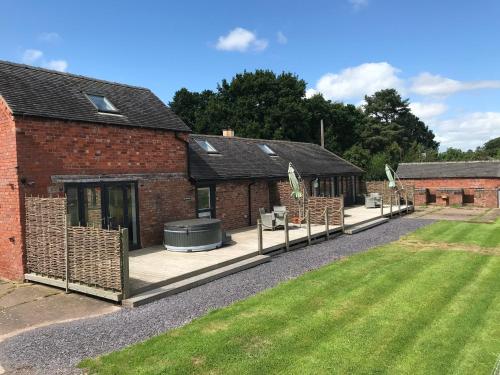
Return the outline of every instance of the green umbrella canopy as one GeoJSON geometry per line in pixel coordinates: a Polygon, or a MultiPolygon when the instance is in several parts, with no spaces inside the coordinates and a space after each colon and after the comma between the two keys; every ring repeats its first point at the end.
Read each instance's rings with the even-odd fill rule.
{"type": "Polygon", "coordinates": [[[288,172],[289,181],[292,191],[291,196],[296,199],[300,199],[303,195],[300,188],[300,184],[296,174],[296,172],[291,162],[289,163],[288,172]]]}
{"type": "Polygon", "coordinates": [[[386,164],[385,167],[386,174],[388,178],[389,182],[389,188],[393,189],[397,186],[396,185],[395,179],[391,172],[392,170],[388,164],[386,164]]]}

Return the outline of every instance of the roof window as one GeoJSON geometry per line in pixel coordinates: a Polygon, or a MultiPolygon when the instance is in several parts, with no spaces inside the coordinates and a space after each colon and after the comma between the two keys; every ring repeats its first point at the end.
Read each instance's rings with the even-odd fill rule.
{"type": "Polygon", "coordinates": [[[277,154],[266,144],[258,144],[259,148],[265,153],[270,156],[277,156],[277,154]]]}
{"type": "Polygon", "coordinates": [[[118,111],[116,108],[105,96],[92,94],[86,94],[87,97],[91,102],[97,109],[99,112],[110,113],[117,113],[118,111]]]}
{"type": "Polygon", "coordinates": [[[217,149],[211,144],[207,141],[205,140],[201,140],[197,139],[196,141],[200,147],[204,149],[207,153],[211,153],[214,154],[218,153],[217,149]]]}

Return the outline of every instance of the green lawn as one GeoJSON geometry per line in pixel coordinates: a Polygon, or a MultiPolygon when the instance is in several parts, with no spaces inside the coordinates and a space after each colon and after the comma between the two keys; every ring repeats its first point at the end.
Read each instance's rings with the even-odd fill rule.
{"type": "MultiPolygon", "coordinates": [[[[210,313],[185,326],[126,349],[97,359],[82,362],[81,367],[89,368],[91,373],[108,374],[266,374],[270,373],[291,374],[365,374],[380,373],[425,374],[491,374],[500,353],[500,256],[467,251],[445,251],[423,245],[421,249],[406,245],[403,240],[332,264],[233,305],[210,313]]],[[[438,223],[409,237],[423,240],[463,242],[459,248],[471,243],[478,246],[499,246],[498,223],[487,227],[479,227],[485,224],[438,223]],[[473,228],[476,235],[464,234],[466,228],[473,228]]]]}
{"type": "Polygon", "coordinates": [[[441,221],[429,226],[422,228],[408,237],[419,239],[425,241],[453,243],[452,244],[458,243],[466,245],[473,245],[485,247],[496,247],[500,246],[500,218],[493,224],[486,224],[465,222],[447,221],[441,221]]]}

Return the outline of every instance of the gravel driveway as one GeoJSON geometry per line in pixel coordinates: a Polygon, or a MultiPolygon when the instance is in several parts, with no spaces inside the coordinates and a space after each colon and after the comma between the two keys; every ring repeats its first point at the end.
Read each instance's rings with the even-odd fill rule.
{"type": "Polygon", "coordinates": [[[141,307],[129,310],[125,309],[99,317],[54,325],[26,332],[0,343],[0,363],[6,373],[25,374],[77,374],[81,373],[75,366],[80,360],[116,350],[185,324],[212,309],[220,308],[274,286],[279,283],[296,277],[310,270],[318,268],[335,260],[340,257],[363,251],[375,246],[396,240],[401,236],[418,228],[430,224],[432,220],[397,218],[385,224],[351,236],[344,235],[331,241],[321,243],[273,257],[272,261],[184,292],[141,307]]]}

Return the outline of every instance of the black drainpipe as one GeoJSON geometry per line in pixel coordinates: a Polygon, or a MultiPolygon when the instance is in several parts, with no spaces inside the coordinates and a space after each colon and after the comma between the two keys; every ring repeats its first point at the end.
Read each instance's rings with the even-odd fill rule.
{"type": "Polygon", "coordinates": [[[252,182],[248,184],[248,226],[251,226],[252,224],[252,219],[251,198],[251,186],[255,184],[257,182],[253,181],[252,182]]]}

